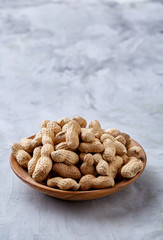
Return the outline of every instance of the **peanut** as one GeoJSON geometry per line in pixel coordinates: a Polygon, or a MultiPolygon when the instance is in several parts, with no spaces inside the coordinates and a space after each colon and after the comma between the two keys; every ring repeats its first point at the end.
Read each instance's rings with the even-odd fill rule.
{"type": "Polygon", "coordinates": [[[137,158],[141,158],[143,154],[143,152],[142,148],[141,148],[138,146],[134,146],[130,148],[129,147],[127,155],[130,157],[132,157],[132,156],[137,158]]]}
{"type": "Polygon", "coordinates": [[[79,155],[79,159],[82,163],[84,161],[84,157],[85,157],[87,153],[85,153],[81,152],[79,155]]]}
{"type": "Polygon", "coordinates": [[[136,143],[130,138],[129,138],[127,143],[126,146],[127,150],[132,147],[136,146],[136,143]]]}
{"type": "Polygon", "coordinates": [[[99,122],[100,121],[95,120],[91,121],[91,123],[89,124],[89,128],[92,129],[93,129],[94,132],[96,137],[99,138],[100,138],[103,133],[105,132],[103,131],[105,130],[101,129],[101,126],[99,122]]]}
{"type": "Polygon", "coordinates": [[[42,136],[41,132],[40,132],[36,134],[34,138],[33,138],[31,142],[34,148],[35,148],[42,145],[42,136]]]}
{"type": "Polygon", "coordinates": [[[113,178],[112,178],[108,176],[100,176],[96,178],[96,177],[90,174],[83,176],[80,180],[79,182],[81,190],[88,190],[92,188],[99,189],[111,187],[113,187],[115,183],[113,178]]]}
{"type": "Polygon", "coordinates": [[[120,155],[127,154],[127,150],[125,146],[119,141],[116,141],[114,142],[116,150],[116,154],[120,155]]]}
{"type": "Polygon", "coordinates": [[[137,173],[141,171],[143,168],[143,164],[141,160],[136,158],[135,158],[131,160],[128,163],[122,167],[121,171],[121,175],[125,178],[132,178],[137,175],[137,173]]]}
{"type": "Polygon", "coordinates": [[[116,151],[115,142],[114,143],[111,139],[107,138],[109,139],[105,139],[103,143],[104,147],[105,147],[103,155],[102,155],[104,160],[109,161],[113,161],[115,158],[116,151]]]}
{"type": "Polygon", "coordinates": [[[65,150],[69,150],[73,151],[73,150],[69,148],[66,142],[62,142],[56,145],[55,146],[55,150],[59,150],[64,149],[65,150]]]}
{"type": "Polygon", "coordinates": [[[89,174],[94,175],[98,174],[97,173],[94,166],[93,167],[94,161],[92,154],[86,154],[84,158],[84,160],[81,166],[80,165],[80,169],[83,175],[89,174]]]}
{"type": "Polygon", "coordinates": [[[104,159],[103,161],[102,155],[97,153],[98,154],[94,154],[93,156],[96,167],[96,171],[99,172],[97,173],[103,176],[107,176],[108,174],[108,164],[104,159]]]}
{"type": "Polygon", "coordinates": [[[72,121],[73,120],[77,121],[81,128],[85,128],[87,125],[87,121],[83,118],[80,116],[77,116],[73,117],[72,121]]]}
{"type": "Polygon", "coordinates": [[[119,136],[115,137],[116,140],[120,142],[124,145],[126,145],[126,140],[124,136],[122,135],[117,135],[119,136]]]}
{"type": "Polygon", "coordinates": [[[47,180],[47,185],[50,187],[57,187],[62,190],[70,190],[68,189],[75,191],[79,189],[80,185],[73,179],[69,178],[64,178],[66,179],[59,177],[55,177],[47,180]]]}
{"type": "Polygon", "coordinates": [[[49,120],[43,120],[41,123],[41,129],[44,128],[46,128],[48,123],[51,121],[49,120]]]}
{"type": "Polygon", "coordinates": [[[79,170],[76,166],[72,165],[67,165],[63,163],[55,163],[52,168],[53,171],[58,174],[62,177],[66,178],[79,179],[81,178],[81,174],[79,170]]]}
{"type": "Polygon", "coordinates": [[[52,161],[50,157],[52,151],[54,151],[54,146],[53,142],[54,134],[54,130],[51,126],[51,121],[48,121],[46,128],[42,128],[41,130],[42,138],[42,142],[43,146],[41,150],[41,156],[37,161],[35,168],[33,172],[32,177],[36,182],[40,182],[44,180],[45,180],[52,168],[52,161]],[[49,123],[49,128],[48,126],[49,123]]]}
{"type": "Polygon", "coordinates": [[[85,142],[94,142],[95,140],[95,135],[93,130],[91,129],[81,128],[81,135],[80,136],[82,141],[85,142]]]}
{"type": "Polygon", "coordinates": [[[32,175],[34,171],[38,160],[41,156],[41,147],[36,147],[33,152],[33,156],[28,163],[28,172],[32,177],[32,175]]]}
{"type": "Polygon", "coordinates": [[[60,131],[62,132],[57,133],[53,140],[55,145],[61,143],[61,142],[65,142],[66,140],[66,132],[64,131],[60,131]]]}
{"type": "Polygon", "coordinates": [[[41,145],[42,143],[42,139],[41,132],[40,132],[38,133],[37,133],[33,139],[23,138],[21,139],[20,144],[26,152],[30,153],[34,152],[33,151],[36,147],[41,145]]]}
{"type": "MultiPolygon", "coordinates": [[[[123,144],[111,135],[110,134],[106,134],[106,133],[102,135],[100,139],[103,143],[105,147],[106,148],[107,148],[106,152],[108,149],[107,145],[107,141],[108,143],[110,142],[110,144],[111,146],[111,142],[112,141],[113,142],[115,143],[113,144],[112,142],[112,147],[113,149],[113,145],[115,146],[116,150],[116,154],[121,155],[125,154],[126,152],[127,154],[127,150],[124,144],[123,144]],[[108,139],[112,140],[111,141],[109,141],[106,140],[108,139]]],[[[123,136],[120,137],[123,138],[123,136]]],[[[126,138],[122,139],[125,140],[125,139],[126,138]]],[[[110,147],[109,145],[109,149],[110,147]]]]}
{"type": "Polygon", "coordinates": [[[62,162],[66,164],[71,165],[77,164],[79,160],[79,156],[74,152],[67,150],[57,150],[52,152],[51,153],[51,158],[52,158],[54,162],[62,162]]]}
{"type": "Polygon", "coordinates": [[[41,156],[38,160],[36,164],[35,170],[34,171],[32,175],[32,177],[36,182],[40,182],[44,180],[47,176],[51,170],[52,168],[52,161],[50,157],[51,152],[55,149],[54,148],[51,144],[46,144],[42,147],[41,152],[41,156]]]}
{"type": "Polygon", "coordinates": [[[129,141],[130,137],[128,134],[121,132],[121,134],[119,135],[121,135],[125,138],[126,142],[126,145],[129,141]]]}
{"type": "Polygon", "coordinates": [[[113,141],[114,143],[115,139],[112,135],[105,133],[101,135],[100,139],[102,143],[103,143],[105,139],[109,139],[113,141]]]}
{"type": "Polygon", "coordinates": [[[87,153],[98,153],[103,151],[104,149],[103,143],[102,145],[100,142],[101,141],[96,140],[95,141],[90,143],[82,142],[80,143],[78,148],[79,150],[79,151],[87,153]]]}
{"type": "Polygon", "coordinates": [[[71,121],[69,118],[63,118],[61,119],[57,122],[61,128],[66,124],[71,121]]]}
{"type": "Polygon", "coordinates": [[[18,143],[14,143],[11,148],[12,150],[12,152],[13,156],[14,156],[21,167],[26,168],[28,164],[28,163],[31,158],[30,154],[25,151],[22,146],[18,143]]]}
{"type": "Polygon", "coordinates": [[[128,158],[127,154],[125,154],[121,155],[121,156],[123,160],[123,163],[126,164],[127,164],[129,160],[129,156],[128,158]]]}
{"type": "Polygon", "coordinates": [[[53,147],[54,143],[53,142],[54,134],[50,128],[44,128],[41,130],[42,136],[42,143],[43,145],[47,144],[51,144],[53,147]]]}
{"type": "Polygon", "coordinates": [[[108,133],[114,137],[116,137],[122,133],[117,129],[115,128],[109,128],[105,130],[105,133],[108,133]]]}
{"type": "Polygon", "coordinates": [[[122,166],[123,162],[123,160],[120,156],[116,156],[114,161],[110,162],[109,165],[108,170],[108,174],[106,174],[114,179],[116,176],[118,169],[122,166]]]}
{"type": "Polygon", "coordinates": [[[32,139],[24,138],[23,137],[20,141],[20,144],[26,152],[31,153],[32,153],[34,148],[33,147],[31,141],[32,143],[32,139]]]}
{"type": "Polygon", "coordinates": [[[50,129],[52,132],[55,137],[57,133],[61,132],[62,129],[61,128],[56,121],[49,121],[47,124],[47,129],[50,129]]]}
{"type": "Polygon", "coordinates": [[[114,137],[116,137],[122,133],[117,129],[115,128],[110,128],[105,130],[104,131],[104,132],[109,134],[113,136],[114,137]]]}
{"type": "Polygon", "coordinates": [[[66,138],[66,142],[68,146],[72,149],[76,149],[79,145],[79,135],[81,131],[81,128],[77,121],[73,120],[69,122],[67,126],[66,138]]]}
{"type": "MultiPolygon", "coordinates": [[[[63,132],[67,132],[69,124],[68,126],[69,121],[68,123],[63,126],[62,129],[63,132]]],[[[71,122],[71,121],[70,120],[70,122],[71,122]]]]}

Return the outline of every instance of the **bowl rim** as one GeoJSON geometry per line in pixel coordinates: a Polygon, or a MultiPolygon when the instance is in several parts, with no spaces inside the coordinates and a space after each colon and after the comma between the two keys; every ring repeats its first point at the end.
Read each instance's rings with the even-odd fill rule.
{"type": "MultiPolygon", "coordinates": [[[[136,180],[143,172],[146,166],[147,161],[147,157],[145,152],[143,148],[139,143],[132,139],[136,144],[138,146],[142,148],[144,157],[145,158],[141,159],[143,163],[143,168],[137,175],[132,178],[127,179],[123,179],[123,180],[117,183],[112,187],[101,189],[96,189],[84,191],[80,190],[74,191],[66,190],[62,190],[55,188],[50,187],[48,186],[34,181],[27,171],[27,170],[21,167],[16,160],[12,153],[11,152],[10,159],[10,164],[11,168],[17,177],[19,178],[25,183],[29,185],[32,185],[33,188],[37,188],[38,192],[40,188],[40,191],[44,190],[56,193],[72,194],[78,195],[88,193],[96,193],[101,192],[99,193],[106,192],[106,190],[109,194],[109,190],[111,191],[125,188],[126,187],[136,180]],[[19,173],[23,171],[24,174],[23,175],[19,173]],[[17,167],[17,168],[14,167],[16,163],[17,167]]],[[[33,134],[32,136],[27,138],[32,139],[36,136],[34,135],[33,134]]]]}

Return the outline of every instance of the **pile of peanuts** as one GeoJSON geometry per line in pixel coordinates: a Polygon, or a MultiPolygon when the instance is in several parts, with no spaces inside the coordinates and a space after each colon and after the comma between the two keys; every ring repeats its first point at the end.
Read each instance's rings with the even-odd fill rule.
{"type": "Polygon", "coordinates": [[[20,166],[27,169],[29,174],[36,182],[45,183],[50,187],[57,188],[64,190],[78,190],[101,189],[115,186],[115,182],[123,180],[125,178],[132,178],[143,169],[143,164],[142,160],[143,156],[143,150],[138,146],[135,143],[128,134],[121,132],[117,129],[111,128],[104,130],[101,127],[100,123],[96,120],[91,121],[91,122],[87,128],[87,121],[79,115],[70,120],[69,118],[64,118],[58,121],[43,120],[41,123],[41,131],[32,139],[25,138],[21,139],[20,143],[14,143],[12,146],[12,153],[20,166]]]}

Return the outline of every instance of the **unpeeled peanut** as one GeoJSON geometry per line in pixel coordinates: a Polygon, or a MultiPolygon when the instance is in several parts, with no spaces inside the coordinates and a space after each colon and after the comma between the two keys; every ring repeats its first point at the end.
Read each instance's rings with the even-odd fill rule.
{"type": "Polygon", "coordinates": [[[83,175],[89,174],[96,175],[97,173],[95,169],[94,162],[94,160],[92,154],[86,154],[83,161],[82,166],[81,164],[80,169],[83,175]]]}
{"type": "Polygon", "coordinates": [[[77,121],[81,128],[85,128],[87,125],[87,121],[83,118],[80,116],[77,116],[73,117],[72,121],[73,120],[77,121]]]}
{"type": "Polygon", "coordinates": [[[102,137],[101,136],[104,132],[103,128],[102,130],[100,123],[98,122],[100,121],[95,120],[91,121],[91,123],[89,124],[89,128],[92,129],[93,129],[94,132],[96,137],[98,138],[102,137]]]}
{"type": "Polygon", "coordinates": [[[62,162],[66,164],[71,165],[77,164],[79,160],[79,156],[74,152],[67,150],[61,149],[63,150],[58,150],[51,152],[51,158],[52,158],[54,162],[62,162]]]}
{"type": "Polygon", "coordinates": [[[66,142],[62,142],[56,145],[55,146],[55,150],[59,150],[64,149],[65,150],[69,150],[73,151],[74,150],[70,149],[66,142]]]}
{"type": "Polygon", "coordinates": [[[81,174],[79,170],[76,166],[72,165],[67,165],[63,163],[55,163],[52,168],[54,172],[58,174],[62,177],[66,178],[79,179],[81,178],[81,174]]]}
{"type": "Polygon", "coordinates": [[[106,174],[114,179],[116,176],[118,169],[122,166],[123,162],[123,160],[120,156],[116,156],[114,160],[115,161],[110,162],[108,168],[108,174],[106,174]]]}
{"type": "Polygon", "coordinates": [[[59,177],[55,177],[47,180],[47,185],[51,187],[57,187],[62,190],[70,190],[68,189],[75,191],[79,189],[80,185],[73,179],[69,178],[64,178],[66,179],[59,177]]]}
{"type": "Polygon", "coordinates": [[[109,134],[113,136],[114,137],[116,137],[122,133],[117,129],[115,128],[108,128],[110,129],[106,129],[104,132],[109,134]]]}
{"type": "Polygon", "coordinates": [[[41,123],[40,127],[42,128],[40,129],[45,128],[46,128],[48,123],[51,121],[49,120],[43,120],[41,123]]]}
{"type": "Polygon", "coordinates": [[[82,141],[85,142],[94,142],[95,140],[95,135],[93,129],[91,129],[81,128],[81,132],[80,136],[82,141]]]}
{"type": "Polygon", "coordinates": [[[37,133],[33,139],[23,138],[21,139],[20,144],[26,152],[31,153],[32,153],[35,148],[42,145],[42,136],[40,131],[39,133],[37,133]]]}
{"type": "Polygon", "coordinates": [[[54,143],[53,142],[54,134],[52,130],[53,129],[48,128],[44,128],[41,130],[42,134],[42,143],[43,145],[47,144],[51,144],[53,147],[54,143]]]}
{"type": "Polygon", "coordinates": [[[142,157],[143,153],[142,147],[141,149],[139,146],[134,146],[130,148],[129,147],[127,155],[130,157],[134,157],[138,158],[138,159],[142,157]]]}
{"type": "Polygon", "coordinates": [[[141,160],[136,158],[135,158],[131,160],[128,163],[122,167],[121,171],[121,175],[125,178],[132,178],[139,172],[143,169],[143,164],[141,160]]]}
{"type": "Polygon", "coordinates": [[[42,147],[41,152],[41,156],[38,160],[35,167],[34,171],[32,175],[32,177],[35,181],[40,182],[44,180],[47,176],[51,170],[52,168],[52,161],[50,157],[51,152],[54,150],[53,146],[50,144],[46,144],[42,147]]]}
{"type": "Polygon", "coordinates": [[[61,143],[61,142],[65,142],[66,140],[66,132],[64,131],[60,131],[62,132],[57,133],[54,138],[53,141],[55,145],[61,143]]]}
{"type": "Polygon", "coordinates": [[[79,150],[79,151],[87,153],[98,153],[103,151],[104,149],[104,147],[102,143],[99,142],[101,141],[96,140],[95,141],[90,143],[82,142],[80,143],[78,148],[79,150]]]}
{"type": "Polygon", "coordinates": [[[72,149],[76,149],[79,145],[79,135],[81,131],[81,128],[78,122],[74,120],[70,121],[67,125],[66,138],[66,142],[68,146],[72,149]]]}
{"type": "Polygon", "coordinates": [[[123,160],[123,163],[126,164],[127,164],[129,160],[129,156],[128,158],[127,154],[125,154],[121,155],[121,156],[123,160]]]}
{"type": "Polygon", "coordinates": [[[127,143],[126,146],[127,150],[128,149],[137,145],[136,144],[131,138],[129,138],[127,143]]]}
{"type": "Polygon", "coordinates": [[[57,122],[55,121],[49,121],[47,124],[47,128],[51,130],[52,131],[54,136],[58,133],[61,132],[62,129],[61,128],[57,122]]]}
{"type": "Polygon", "coordinates": [[[84,158],[85,157],[87,153],[85,153],[81,152],[79,155],[79,159],[82,163],[83,162],[84,158]]]}
{"type": "Polygon", "coordinates": [[[125,146],[126,145],[124,145],[119,141],[115,140],[117,141],[114,142],[116,150],[116,154],[120,155],[127,154],[127,150],[125,146]]]}
{"type": "Polygon", "coordinates": [[[115,139],[120,142],[124,145],[126,145],[126,140],[124,136],[122,135],[118,135],[115,139]]]}
{"type": "Polygon", "coordinates": [[[81,190],[85,190],[84,191],[88,190],[92,188],[99,189],[111,187],[113,187],[115,183],[113,178],[112,178],[108,176],[100,176],[96,178],[96,177],[90,174],[83,176],[80,180],[79,182],[81,190]]]}
{"type": "Polygon", "coordinates": [[[115,142],[114,143],[111,139],[107,138],[109,139],[105,139],[103,143],[103,144],[105,148],[102,157],[103,155],[103,159],[107,161],[113,161],[115,158],[116,151],[115,142]]]}
{"type": "Polygon", "coordinates": [[[14,143],[11,148],[12,148],[12,153],[13,155],[16,159],[20,166],[26,168],[28,165],[28,163],[31,158],[30,154],[25,151],[22,146],[18,143],[14,143]]]}
{"type": "Polygon", "coordinates": [[[61,128],[66,124],[71,121],[69,118],[63,118],[61,119],[57,122],[61,128]]]}
{"type": "Polygon", "coordinates": [[[32,175],[34,171],[38,160],[41,156],[41,147],[36,147],[33,152],[33,156],[28,163],[28,172],[31,176],[32,175]]]}
{"type": "Polygon", "coordinates": [[[102,158],[102,155],[97,153],[98,154],[94,154],[93,156],[96,167],[96,171],[99,172],[97,173],[103,176],[107,176],[108,174],[108,167],[109,167],[107,162],[102,158]]]}

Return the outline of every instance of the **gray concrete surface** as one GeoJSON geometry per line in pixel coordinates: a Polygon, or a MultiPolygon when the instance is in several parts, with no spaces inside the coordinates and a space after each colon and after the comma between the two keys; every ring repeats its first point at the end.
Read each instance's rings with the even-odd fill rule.
{"type": "Polygon", "coordinates": [[[84,240],[120,240],[159,240],[163,239],[163,106],[163,1],[117,1],[101,0],[87,1],[67,0],[63,1],[27,0],[9,0],[5,1],[0,0],[0,144],[1,148],[0,155],[0,239],[11,240],[43,240],[47,239],[84,240]],[[85,202],[66,202],[51,198],[36,191],[27,186],[16,177],[10,169],[9,160],[11,144],[38,132],[41,119],[57,120],[65,116],[72,118],[75,115],[81,115],[89,121],[96,119],[100,121],[103,128],[114,127],[128,133],[143,146],[147,153],[148,160],[146,169],[142,176],[133,184],[122,191],[102,199],[85,202]]]}

